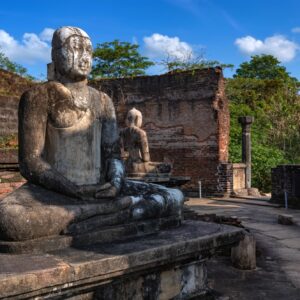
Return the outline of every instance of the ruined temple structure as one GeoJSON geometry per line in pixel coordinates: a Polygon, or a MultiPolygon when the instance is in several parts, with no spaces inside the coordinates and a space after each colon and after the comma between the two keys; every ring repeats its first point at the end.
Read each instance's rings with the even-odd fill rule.
{"type": "MultiPolygon", "coordinates": [[[[232,189],[233,165],[228,163],[229,123],[228,101],[224,91],[224,80],[220,67],[207,69],[154,76],[145,76],[133,78],[117,79],[106,79],[89,82],[89,84],[99,90],[106,92],[112,99],[114,103],[120,128],[125,127],[126,113],[134,107],[142,112],[143,118],[143,130],[147,131],[151,161],[163,162],[172,165],[172,176],[187,176],[192,178],[182,189],[192,196],[198,196],[198,183],[201,179],[202,195],[207,196],[215,195],[220,196],[228,195],[232,189]]],[[[8,119],[11,119],[9,134],[17,134],[17,109],[18,99],[11,96],[13,90],[19,97],[24,90],[31,85],[23,84],[19,91],[11,88],[9,92],[0,99],[0,108],[1,112],[0,129],[5,127],[8,119]],[[12,103],[7,110],[8,102],[12,103]]],[[[20,80],[17,76],[15,81],[20,80]]]]}
{"type": "Polygon", "coordinates": [[[230,126],[228,103],[224,90],[224,80],[220,67],[207,69],[154,76],[118,79],[106,79],[89,82],[93,87],[110,95],[114,102],[120,127],[124,127],[127,111],[134,107],[143,113],[143,129],[147,132],[151,156],[151,160],[169,163],[173,166],[172,172],[173,176],[188,176],[192,179],[182,187],[191,196],[198,195],[198,183],[201,179],[202,195],[209,195],[222,196],[227,195],[231,192],[232,184],[232,164],[228,164],[229,125],[230,126]]]}

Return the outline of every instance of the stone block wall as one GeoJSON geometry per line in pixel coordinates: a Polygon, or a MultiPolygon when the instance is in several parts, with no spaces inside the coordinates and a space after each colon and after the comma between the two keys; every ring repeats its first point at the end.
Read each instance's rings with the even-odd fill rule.
{"type": "Polygon", "coordinates": [[[271,201],[277,203],[284,205],[285,203],[285,197],[284,193],[287,192],[288,205],[294,207],[300,207],[300,165],[280,165],[271,170],[272,184],[272,192],[271,201]]]}
{"type": "Polygon", "coordinates": [[[233,166],[233,190],[236,191],[242,190],[246,188],[245,180],[246,172],[246,164],[242,163],[234,163],[233,166]]]}
{"type": "Polygon", "coordinates": [[[217,190],[213,193],[217,196],[230,196],[233,190],[233,164],[231,163],[220,163],[218,167],[218,181],[217,190]]]}
{"type": "Polygon", "coordinates": [[[127,111],[134,106],[143,113],[143,129],[147,132],[149,141],[151,160],[169,162],[173,164],[173,175],[184,176],[190,176],[192,180],[183,188],[198,193],[198,181],[202,180],[203,196],[227,193],[227,186],[231,185],[226,181],[229,177],[224,175],[223,164],[228,162],[229,122],[229,116],[228,101],[224,92],[224,79],[220,68],[211,68],[201,70],[156,76],[149,76],[133,78],[100,80],[91,82],[92,86],[109,94],[112,98],[115,104],[118,119],[121,127],[124,126],[124,121],[127,111]]]}

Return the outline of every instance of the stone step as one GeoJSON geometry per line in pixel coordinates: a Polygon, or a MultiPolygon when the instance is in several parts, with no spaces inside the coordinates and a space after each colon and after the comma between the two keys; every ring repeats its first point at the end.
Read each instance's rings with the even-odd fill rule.
{"type": "Polygon", "coordinates": [[[260,200],[256,198],[252,199],[238,198],[210,198],[211,200],[218,201],[228,202],[235,203],[240,203],[245,204],[262,206],[273,207],[277,208],[282,206],[279,204],[277,204],[271,203],[265,200],[260,200]]]}

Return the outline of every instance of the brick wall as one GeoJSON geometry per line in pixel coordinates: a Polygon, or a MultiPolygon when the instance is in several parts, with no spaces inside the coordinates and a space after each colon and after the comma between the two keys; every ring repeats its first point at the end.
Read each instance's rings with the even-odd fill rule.
{"type": "Polygon", "coordinates": [[[143,127],[148,134],[151,159],[156,161],[172,162],[174,169],[172,175],[191,176],[192,180],[183,188],[196,192],[198,188],[198,181],[202,180],[203,195],[221,194],[226,192],[227,183],[222,182],[223,174],[220,170],[223,163],[227,163],[228,157],[229,115],[228,102],[224,92],[224,81],[221,69],[217,68],[212,68],[191,72],[185,72],[155,76],[120,79],[110,79],[91,82],[92,86],[109,94],[112,98],[115,104],[118,119],[121,127],[124,126],[124,121],[127,111],[134,106],[143,113],[143,127]]]}
{"type": "Polygon", "coordinates": [[[0,96],[0,136],[16,135],[17,134],[18,126],[18,110],[19,98],[15,97],[7,96],[0,96]]]}
{"type": "Polygon", "coordinates": [[[17,134],[18,119],[17,114],[18,105],[20,96],[23,92],[31,87],[37,83],[34,83],[13,73],[0,69],[0,137],[17,134]]]}
{"type": "Polygon", "coordinates": [[[20,97],[23,92],[36,84],[13,73],[0,69],[0,137],[1,141],[0,154],[0,199],[20,186],[25,182],[16,169],[18,162],[17,149],[15,149],[17,143],[18,121],[18,106],[20,97]],[[3,141],[7,141],[4,145],[3,141]]]}
{"type": "Polygon", "coordinates": [[[18,75],[5,70],[0,69],[0,96],[6,96],[19,98],[22,93],[26,90],[37,83],[30,81],[29,80],[18,75]]]}

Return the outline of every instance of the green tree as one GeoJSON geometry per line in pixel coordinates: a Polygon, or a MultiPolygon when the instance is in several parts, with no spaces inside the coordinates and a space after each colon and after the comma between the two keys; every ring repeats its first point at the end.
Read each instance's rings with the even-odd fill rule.
{"type": "Polygon", "coordinates": [[[234,78],[248,78],[266,80],[279,80],[277,79],[288,80],[295,79],[291,77],[284,66],[280,65],[280,61],[272,55],[261,54],[263,55],[256,55],[252,56],[250,61],[242,63],[236,71],[234,78]]]}
{"type": "Polygon", "coordinates": [[[27,73],[27,69],[21,65],[11,61],[1,50],[1,47],[0,50],[0,68],[12,72],[29,79],[31,80],[35,79],[32,76],[27,73]]]}
{"type": "Polygon", "coordinates": [[[230,139],[230,160],[233,162],[241,162],[241,127],[237,120],[239,116],[246,115],[251,115],[256,118],[252,127],[252,142],[253,184],[257,187],[265,191],[270,191],[271,179],[271,168],[283,163],[300,163],[300,99],[298,93],[299,82],[295,78],[291,77],[284,67],[280,65],[279,61],[271,56],[264,55],[252,57],[251,61],[246,63],[242,63],[233,79],[227,79],[226,84],[226,94],[230,101],[231,126],[230,139]],[[270,73],[273,67],[273,73],[270,73]]]}
{"type": "Polygon", "coordinates": [[[148,59],[148,58],[141,55],[138,51],[139,45],[126,42],[122,42],[118,40],[115,40],[111,42],[105,42],[97,45],[97,46],[94,50],[93,56],[94,58],[94,65],[92,69],[91,75],[93,79],[100,77],[105,78],[111,78],[130,77],[134,76],[145,75],[145,70],[151,66],[155,64],[148,59]]]}

